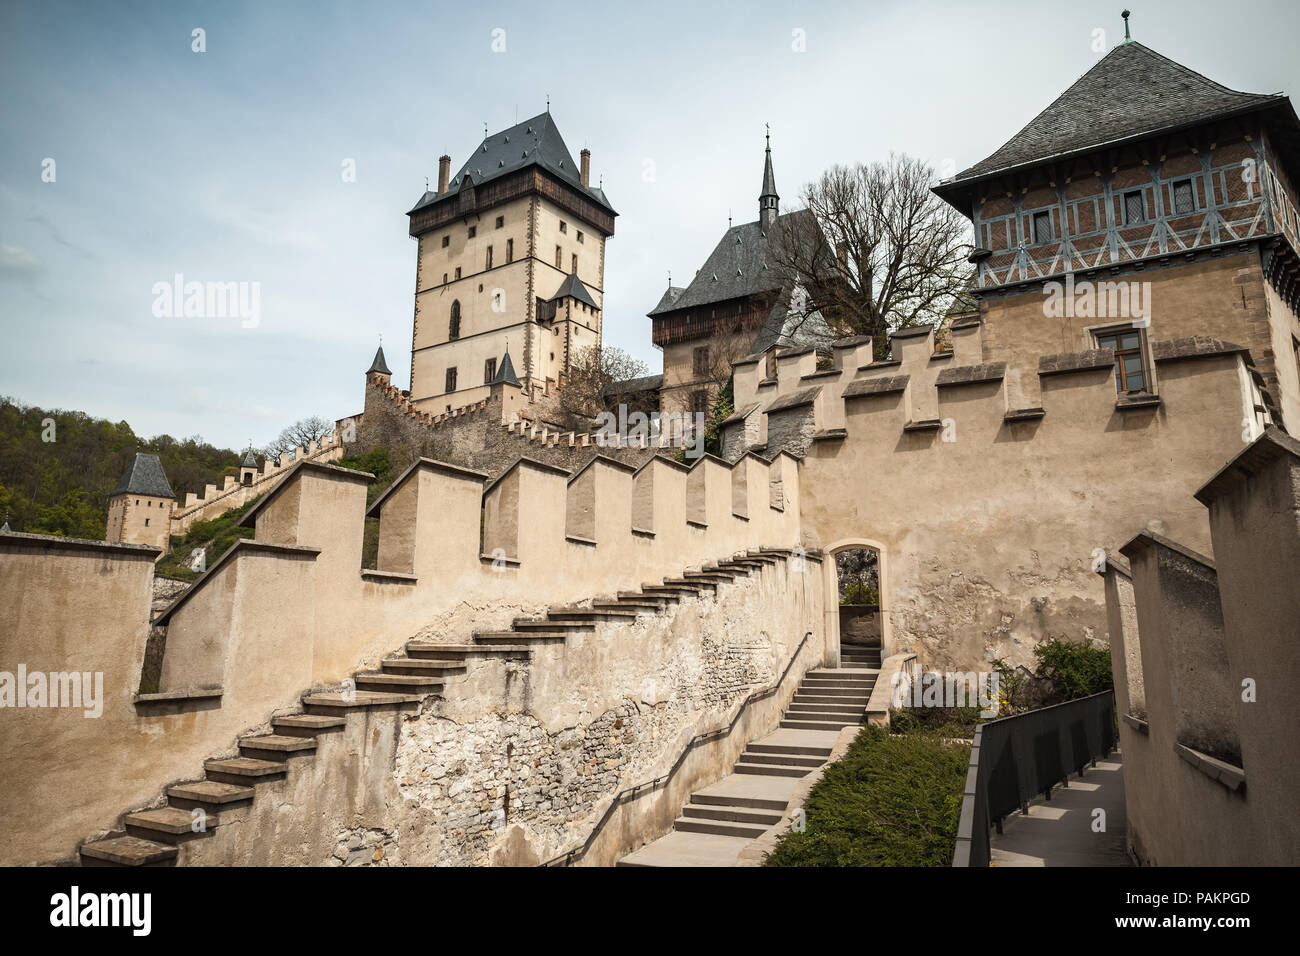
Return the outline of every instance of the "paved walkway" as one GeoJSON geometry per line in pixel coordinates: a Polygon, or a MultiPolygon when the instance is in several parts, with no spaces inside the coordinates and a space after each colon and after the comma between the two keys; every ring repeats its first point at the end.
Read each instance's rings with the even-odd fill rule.
{"type": "Polygon", "coordinates": [[[1099,760],[1095,768],[1087,768],[1082,777],[1071,777],[1067,788],[1054,788],[1050,802],[1040,797],[1031,802],[1028,816],[1015,812],[1003,820],[1004,833],[991,833],[991,864],[997,867],[1035,867],[1052,866],[1119,867],[1132,865],[1125,848],[1126,822],[1122,754],[1117,751],[1105,760],[1099,760]],[[1105,832],[1094,832],[1094,812],[1098,807],[1105,811],[1105,832]]]}

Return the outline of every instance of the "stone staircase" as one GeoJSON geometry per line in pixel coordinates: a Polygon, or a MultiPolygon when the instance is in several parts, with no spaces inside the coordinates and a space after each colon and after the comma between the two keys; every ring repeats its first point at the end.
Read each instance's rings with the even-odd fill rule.
{"type": "Polygon", "coordinates": [[[287,778],[296,761],[313,758],[319,735],[342,731],[350,714],[376,708],[413,708],[442,696],[449,679],[466,674],[468,658],[499,655],[516,659],[529,657],[534,646],[563,643],[572,632],[593,630],[601,623],[632,623],[641,614],[659,614],[687,597],[713,597],[720,586],[791,556],[790,550],[763,548],[685,572],[679,577],[642,585],[641,589],[593,599],[589,606],[553,606],[542,618],[515,618],[509,631],[476,631],[470,644],[453,644],[407,641],[402,655],[381,660],[379,671],[357,672],[352,679],[355,687],[337,691],[315,690],[302,694],[301,712],[272,718],[270,733],[243,737],[238,742],[238,755],[205,760],[205,778],[165,788],[165,806],[124,814],[119,829],[80,847],[80,863],[86,866],[151,866],[176,865],[182,843],[211,836],[216,829],[247,811],[255,799],[258,785],[287,778]]]}
{"type": "Polygon", "coordinates": [[[800,779],[825,763],[843,727],[861,723],[879,670],[842,667],[807,671],[776,731],[748,745],[727,777],[692,794],[670,833],[619,860],[617,866],[732,866],[745,845],[780,822],[800,779]]]}
{"type": "Polygon", "coordinates": [[[881,666],[881,649],[879,645],[861,645],[841,644],[841,667],[848,669],[871,669],[878,670],[881,666]]]}

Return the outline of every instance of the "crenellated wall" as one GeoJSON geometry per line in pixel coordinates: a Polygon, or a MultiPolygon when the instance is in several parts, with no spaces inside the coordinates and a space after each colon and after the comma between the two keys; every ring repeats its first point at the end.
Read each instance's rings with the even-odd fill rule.
{"type": "MultiPolygon", "coordinates": [[[[881,619],[885,654],[918,650],[925,666],[985,667],[994,657],[1032,665],[1032,648],[1049,637],[1104,640],[1107,632],[1104,598],[1090,569],[1098,550],[1112,550],[1146,525],[1203,550],[1210,547],[1208,524],[1192,496],[1203,475],[1219,466],[1262,430],[1266,417],[1245,349],[1205,336],[1151,342],[1155,391],[1143,396],[1116,395],[1113,352],[1100,350],[1037,356],[1032,407],[1026,407],[1005,362],[989,360],[979,319],[953,323],[951,352],[937,352],[928,326],[894,333],[892,361],[873,361],[870,339],[857,338],[836,343],[833,369],[818,371],[815,353],[797,350],[780,354],[776,377],[769,379],[756,359],[735,367],[736,414],[724,426],[724,451],[729,460],[755,446],[765,456],[781,450],[800,457],[801,510],[808,539],[829,552],[845,547],[874,547],[881,552],[881,619]]],[[[830,644],[838,648],[838,621],[827,621],[830,644]]]]}
{"type": "MultiPolygon", "coordinates": [[[[204,758],[232,749],[238,735],[264,724],[272,714],[295,710],[304,690],[332,686],[412,639],[463,645],[475,631],[507,627],[515,616],[625,590],[757,547],[793,547],[800,543],[799,473],[787,455],[771,462],[751,456],[735,467],[707,458],[690,468],[656,457],[635,470],[618,461],[598,457],[577,474],[524,458],[488,485],[484,474],[429,460],[418,460],[367,509],[370,475],[312,461],[298,462],[243,520],[256,528],[255,540],[240,540],[154,621],[168,629],[159,693],[136,697],[148,630],[153,549],[60,541],[36,536],[0,535],[0,595],[11,612],[3,622],[3,660],[51,670],[90,669],[103,673],[105,700],[100,717],[31,710],[18,722],[6,711],[0,754],[9,784],[0,795],[0,817],[10,822],[3,863],[40,862],[72,857],[79,840],[112,827],[123,809],[148,805],[164,783],[201,777],[204,758]],[[379,568],[361,570],[361,549],[366,514],[380,518],[379,568]]],[[[610,649],[576,643],[554,667],[536,668],[524,698],[512,700],[549,734],[596,718],[626,692],[619,684],[598,700],[582,688],[603,686],[611,674],[610,649]]],[[[803,631],[816,631],[810,660],[824,659],[820,578],[810,573],[799,588],[779,587],[766,596],[770,615],[785,600],[803,631]]],[[[769,650],[785,665],[792,640],[772,632],[769,650]]],[[[491,708],[494,697],[487,692],[474,706],[491,708]]]]}

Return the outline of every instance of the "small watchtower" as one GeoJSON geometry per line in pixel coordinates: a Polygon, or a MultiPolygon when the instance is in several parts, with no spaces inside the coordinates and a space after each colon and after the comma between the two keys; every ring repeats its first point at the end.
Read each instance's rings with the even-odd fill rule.
{"type": "Polygon", "coordinates": [[[106,539],[111,542],[142,544],[158,547],[166,554],[169,544],[171,513],[175,503],[175,497],[158,456],[150,453],[136,453],[117,485],[110,493],[106,539]]]}

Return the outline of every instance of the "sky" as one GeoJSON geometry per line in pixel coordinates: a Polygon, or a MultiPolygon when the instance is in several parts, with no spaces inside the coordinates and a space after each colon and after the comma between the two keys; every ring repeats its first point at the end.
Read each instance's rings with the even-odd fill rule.
{"type": "MultiPolygon", "coordinates": [[[[767,123],[782,206],[794,208],[801,187],[830,166],[886,159],[892,151],[922,157],[946,177],[993,152],[1124,37],[1119,3],[1039,2],[526,3],[370,2],[73,3],[0,1],[0,396],[130,423],[138,435],[200,436],[222,447],[264,446],[285,426],[309,414],[334,419],[361,411],[365,371],[381,338],[397,385],[408,387],[416,244],[405,217],[446,151],[457,169],[489,129],[497,131],[550,108],[572,154],[591,148],[592,169],[619,215],[606,252],[604,340],[661,369],[647,316],[668,282],[689,282],[728,224],[756,220],[767,123]],[[249,299],[242,318],[167,314],[168,287],[183,282],[239,283],[249,299]]],[[[1300,4],[1266,0],[1246,5],[1134,0],[1133,38],[1233,89],[1300,93],[1300,61],[1293,56],[1300,4]]]]}

